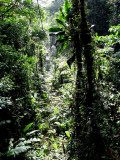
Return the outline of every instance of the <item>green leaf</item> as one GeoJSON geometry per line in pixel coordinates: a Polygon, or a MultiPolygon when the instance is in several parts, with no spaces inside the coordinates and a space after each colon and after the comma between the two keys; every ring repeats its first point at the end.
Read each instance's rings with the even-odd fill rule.
{"type": "Polygon", "coordinates": [[[119,32],[116,32],[115,35],[118,36],[119,32]]]}
{"type": "Polygon", "coordinates": [[[59,8],[61,9],[59,9],[61,17],[65,20],[67,20],[66,17],[63,12],[62,7],[59,8]]]}
{"type": "Polygon", "coordinates": [[[69,132],[67,131],[65,131],[66,135],[70,138],[71,137],[69,132]]]}
{"type": "Polygon", "coordinates": [[[65,3],[65,12],[67,15],[69,10],[71,6],[71,4],[67,1],[69,0],[66,0],[65,3]]]}
{"type": "Polygon", "coordinates": [[[64,128],[65,128],[65,124],[61,124],[61,127],[64,128]]]}
{"type": "Polygon", "coordinates": [[[57,32],[62,31],[62,29],[58,27],[51,27],[53,28],[49,28],[49,32],[57,32]]]}
{"type": "Polygon", "coordinates": [[[63,41],[61,48],[58,52],[58,55],[60,55],[63,49],[64,50],[67,46],[67,41],[63,41]]]}
{"type": "Polygon", "coordinates": [[[55,140],[53,136],[52,136],[51,140],[54,141],[55,140]]]}
{"type": "Polygon", "coordinates": [[[54,108],[55,112],[58,113],[59,113],[59,110],[56,108],[54,108]]]}
{"type": "Polygon", "coordinates": [[[49,96],[49,94],[45,93],[42,95],[46,98],[50,97],[49,96]]]}
{"type": "Polygon", "coordinates": [[[23,132],[24,131],[25,133],[28,129],[29,131],[29,128],[35,123],[33,122],[29,124],[24,128],[23,132]]]}
{"type": "Polygon", "coordinates": [[[48,151],[48,149],[44,149],[44,156],[46,156],[48,151]]]}
{"type": "Polygon", "coordinates": [[[64,43],[62,47],[62,50],[66,49],[67,45],[67,41],[64,41],[64,43]]]}
{"type": "Polygon", "coordinates": [[[57,148],[57,144],[53,144],[53,146],[56,150],[57,148]]]}
{"type": "Polygon", "coordinates": [[[67,28],[66,24],[61,20],[60,19],[56,19],[56,22],[61,25],[65,27],[66,28],[67,28]]]}
{"type": "Polygon", "coordinates": [[[40,131],[43,127],[42,123],[39,127],[40,131]]]}

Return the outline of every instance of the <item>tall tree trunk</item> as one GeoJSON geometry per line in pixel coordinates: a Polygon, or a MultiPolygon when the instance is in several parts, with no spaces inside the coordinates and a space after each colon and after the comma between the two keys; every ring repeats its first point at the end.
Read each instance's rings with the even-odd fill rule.
{"type": "Polygon", "coordinates": [[[95,81],[94,83],[94,78],[93,71],[94,73],[93,64],[93,54],[94,50],[91,43],[92,43],[92,40],[89,28],[88,27],[85,13],[84,0],[80,0],[81,4],[81,11],[80,9],[81,13],[81,39],[84,50],[84,54],[86,62],[87,72],[88,85],[87,96],[86,101],[87,107],[91,108],[92,107],[93,97],[94,87],[95,81]]]}
{"type": "MultiPolygon", "coordinates": [[[[100,116],[98,111],[96,110],[102,110],[102,106],[96,104],[96,98],[98,95],[97,91],[95,90],[95,86],[94,69],[94,64],[93,55],[94,49],[92,43],[92,39],[90,31],[87,24],[86,16],[85,11],[85,7],[84,0],[80,0],[80,2],[81,10],[80,8],[81,14],[81,37],[82,45],[84,49],[84,53],[83,53],[85,57],[87,72],[87,76],[88,84],[86,100],[87,113],[86,114],[91,121],[91,127],[90,125],[92,132],[91,130],[90,138],[92,139],[90,142],[90,148],[93,144],[94,146],[92,158],[96,160],[98,159],[100,160],[102,156],[105,152],[105,145],[104,140],[101,135],[98,120],[99,122],[99,116],[100,116]]],[[[89,155],[90,158],[91,152],[87,154],[89,155]]],[[[98,101],[97,103],[99,103],[98,101]]],[[[92,148],[91,149],[92,151],[92,148]]]]}
{"type": "MultiPolygon", "coordinates": [[[[98,114],[97,109],[100,109],[101,105],[97,108],[95,108],[99,105],[95,104],[95,98],[97,98],[93,95],[97,95],[97,91],[95,91],[95,89],[94,66],[93,55],[94,49],[92,43],[92,39],[90,31],[88,27],[86,18],[85,9],[85,5],[84,0],[73,0],[73,8],[75,20],[75,29],[76,27],[75,34],[74,45],[77,63],[77,70],[76,89],[75,108],[74,113],[75,111],[75,138],[76,140],[74,150],[77,155],[78,160],[83,160],[87,159],[100,160],[102,159],[101,156],[104,155],[105,146],[104,144],[104,140],[101,135],[100,133],[100,129],[98,126],[98,121],[95,120],[97,119],[99,120],[100,115],[96,115],[98,114]],[[87,83],[87,87],[86,94],[82,93],[84,92],[82,66],[83,61],[82,54],[85,58],[86,71],[87,83]],[[85,128],[84,124],[87,123],[87,119],[91,121],[89,128],[85,128]],[[88,136],[87,134],[88,139],[85,139],[84,137],[87,132],[88,136]],[[86,116],[86,120],[83,120],[83,115],[85,116],[86,116]],[[89,145],[89,150],[85,144],[85,143],[89,145]],[[84,150],[85,151],[81,151],[82,147],[83,144],[84,150]],[[82,111],[82,115],[83,114],[82,116],[81,113],[82,111]],[[77,143],[82,143],[80,144],[77,143]],[[85,153],[88,152],[87,154],[85,153]]],[[[72,154],[74,154],[73,151],[72,154]]]]}
{"type": "Polygon", "coordinates": [[[74,27],[79,29],[78,30],[79,31],[75,31],[74,40],[74,48],[77,64],[77,72],[76,83],[76,87],[75,104],[74,112],[75,116],[75,137],[78,137],[80,133],[81,128],[80,123],[81,119],[80,108],[83,97],[82,96],[82,91],[81,93],[83,85],[82,82],[82,49],[80,34],[79,30],[80,28],[80,10],[79,5],[80,7],[80,1],[78,0],[73,0],[73,6],[74,18],[79,17],[79,21],[77,23],[75,18],[74,20],[74,27]]]}
{"type": "Polygon", "coordinates": [[[81,129],[80,123],[81,119],[80,108],[82,100],[82,91],[81,93],[83,85],[82,84],[82,48],[81,46],[79,34],[76,35],[76,40],[74,44],[75,51],[77,63],[77,70],[76,85],[76,89],[75,104],[75,124],[76,132],[76,136],[77,138],[80,133],[80,127],[81,129]]]}

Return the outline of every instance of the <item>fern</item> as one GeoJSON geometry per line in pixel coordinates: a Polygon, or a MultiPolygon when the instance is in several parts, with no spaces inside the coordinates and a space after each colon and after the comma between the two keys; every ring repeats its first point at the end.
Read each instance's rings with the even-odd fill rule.
{"type": "Polygon", "coordinates": [[[15,157],[21,154],[21,153],[25,153],[26,152],[30,149],[32,149],[31,144],[38,142],[40,142],[41,139],[37,138],[33,138],[26,140],[24,139],[26,138],[20,138],[19,140],[21,141],[15,146],[17,147],[13,148],[14,145],[11,146],[13,147],[8,149],[10,150],[4,154],[8,156],[6,157],[14,156],[15,157]]]}

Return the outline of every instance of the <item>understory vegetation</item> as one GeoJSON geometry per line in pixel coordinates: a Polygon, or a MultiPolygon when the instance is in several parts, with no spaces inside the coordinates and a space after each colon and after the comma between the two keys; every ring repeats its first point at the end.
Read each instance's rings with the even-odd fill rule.
{"type": "Polygon", "coordinates": [[[0,3],[0,160],[91,160],[120,160],[120,4],[119,0],[53,0],[48,6],[46,1],[46,6],[41,6],[44,1],[20,0],[1,0],[0,3]]]}

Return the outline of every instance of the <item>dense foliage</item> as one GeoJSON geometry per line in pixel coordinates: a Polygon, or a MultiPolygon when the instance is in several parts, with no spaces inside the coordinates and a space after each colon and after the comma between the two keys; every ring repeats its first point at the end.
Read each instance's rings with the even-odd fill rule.
{"type": "Polygon", "coordinates": [[[52,159],[85,160],[120,160],[120,137],[119,133],[120,129],[120,63],[120,18],[119,12],[120,4],[118,0],[85,0],[55,0],[48,6],[44,10],[40,5],[38,0],[35,2],[31,0],[1,0],[0,5],[0,96],[0,160],[7,160],[12,159],[21,160],[26,159],[38,160],[52,159]]]}

